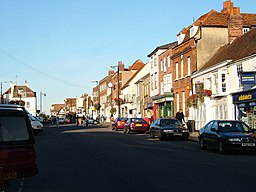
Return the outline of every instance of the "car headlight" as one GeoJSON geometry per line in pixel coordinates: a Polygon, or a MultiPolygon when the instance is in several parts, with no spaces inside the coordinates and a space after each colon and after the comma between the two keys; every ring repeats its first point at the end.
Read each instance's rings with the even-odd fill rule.
{"type": "Polygon", "coordinates": [[[171,130],[163,130],[163,132],[168,133],[173,133],[175,131],[171,130]]]}
{"type": "Polygon", "coordinates": [[[240,142],[242,140],[239,138],[229,138],[228,140],[232,142],[236,142],[234,141],[240,142]]]}
{"type": "Polygon", "coordinates": [[[189,132],[189,130],[187,129],[183,129],[182,132],[189,132]]]}

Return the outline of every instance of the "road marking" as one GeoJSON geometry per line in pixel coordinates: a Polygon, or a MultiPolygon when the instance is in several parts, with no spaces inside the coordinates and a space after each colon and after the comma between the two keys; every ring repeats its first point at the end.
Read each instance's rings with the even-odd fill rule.
{"type": "Polygon", "coordinates": [[[18,192],[22,192],[25,180],[25,178],[22,178],[20,182],[20,186],[19,187],[18,192]]]}

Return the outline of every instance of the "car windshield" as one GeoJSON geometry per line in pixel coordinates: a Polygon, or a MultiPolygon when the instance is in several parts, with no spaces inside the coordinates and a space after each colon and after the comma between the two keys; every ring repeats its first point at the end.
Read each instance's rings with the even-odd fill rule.
{"type": "Polygon", "coordinates": [[[178,120],[174,119],[162,119],[161,121],[161,125],[164,126],[172,125],[181,126],[181,124],[178,120]]]}
{"type": "Polygon", "coordinates": [[[21,141],[28,140],[29,138],[28,130],[27,129],[26,122],[24,117],[19,117],[14,116],[16,117],[0,117],[0,142],[7,141],[21,141]]]}
{"type": "Polygon", "coordinates": [[[251,131],[250,127],[248,125],[243,122],[237,121],[220,121],[218,124],[218,131],[223,132],[247,132],[251,131]]]}
{"type": "Polygon", "coordinates": [[[124,118],[122,117],[117,120],[119,121],[127,121],[128,118],[124,118]]]}

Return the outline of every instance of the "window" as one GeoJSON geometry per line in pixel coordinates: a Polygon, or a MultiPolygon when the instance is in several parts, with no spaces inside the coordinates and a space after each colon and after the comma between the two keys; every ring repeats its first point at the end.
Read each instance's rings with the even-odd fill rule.
{"type": "Polygon", "coordinates": [[[176,80],[178,80],[178,63],[177,61],[175,68],[176,66],[176,80]]]}
{"type": "Polygon", "coordinates": [[[163,69],[165,73],[166,71],[166,57],[164,57],[163,69]]]}
{"type": "Polygon", "coordinates": [[[178,111],[180,107],[179,104],[179,93],[177,91],[176,96],[176,101],[177,111],[178,111]]]}
{"type": "Polygon", "coordinates": [[[181,58],[181,78],[185,77],[184,76],[184,68],[183,55],[181,58]]]}
{"type": "Polygon", "coordinates": [[[250,28],[243,28],[243,34],[248,33],[246,32],[250,31],[250,28]]]}
{"type": "Polygon", "coordinates": [[[237,72],[240,88],[242,86],[241,81],[240,75],[243,70],[243,68],[242,63],[238,63],[240,64],[237,64],[237,72]]]}
{"type": "Polygon", "coordinates": [[[153,90],[154,85],[154,81],[153,74],[151,76],[151,90],[153,90]]]}
{"type": "Polygon", "coordinates": [[[185,92],[183,90],[182,95],[182,103],[183,109],[185,112],[185,105],[186,107],[185,102],[185,92]]]}
{"type": "Polygon", "coordinates": [[[167,60],[168,64],[168,67],[170,67],[171,60],[170,56],[167,58],[168,62],[167,60]]]}
{"type": "Polygon", "coordinates": [[[219,91],[218,88],[219,90],[218,83],[218,75],[216,72],[213,76],[214,80],[214,93],[217,94],[219,93],[219,91]]]}
{"type": "Polygon", "coordinates": [[[190,61],[191,63],[190,57],[187,57],[187,75],[190,76],[191,74],[191,64],[190,61]]]}
{"type": "Polygon", "coordinates": [[[155,89],[157,89],[157,73],[155,73],[154,78],[155,89]]]}
{"type": "Polygon", "coordinates": [[[163,60],[161,60],[160,63],[161,71],[163,71],[163,60]]]}
{"type": "Polygon", "coordinates": [[[221,74],[221,78],[222,88],[222,92],[226,92],[226,75],[225,74],[221,74]]]}
{"type": "Polygon", "coordinates": [[[206,84],[207,89],[212,90],[212,81],[211,77],[209,78],[207,78],[207,86],[206,84]]]}

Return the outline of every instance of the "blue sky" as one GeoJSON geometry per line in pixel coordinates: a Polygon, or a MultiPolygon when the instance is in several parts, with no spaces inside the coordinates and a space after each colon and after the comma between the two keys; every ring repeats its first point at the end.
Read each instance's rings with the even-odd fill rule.
{"type": "MultiPolygon", "coordinates": [[[[84,93],[91,94],[95,83],[91,83],[91,80],[100,80],[108,74],[108,65],[116,65],[118,61],[123,61],[127,67],[140,58],[144,63],[148,60],[147,55],[157,47],[177,40],[177,33],[183,28],[189,25],[200,16],[214,9],[221,12],[224,0],[185,0],[178,2],[174,0],[129,0],[125,1],[119,0],[0,0],[0,59],[1,63],[0,76],[0,81],[17,81],[18,85],[23,85],[26,79],[30,87],[39,95],[40,91],[48,94],[43,99],[43,110],[48,113],[52,103],[64,103],[64,99],[68,97],[79,97],[84,93]]],[[[241,12],[255,13],[256,0],[233,0],[235,6],[241,7],[241,12]]],[[[3,84],[3,91],[8,90],[9,84],[3,84]]]]}

